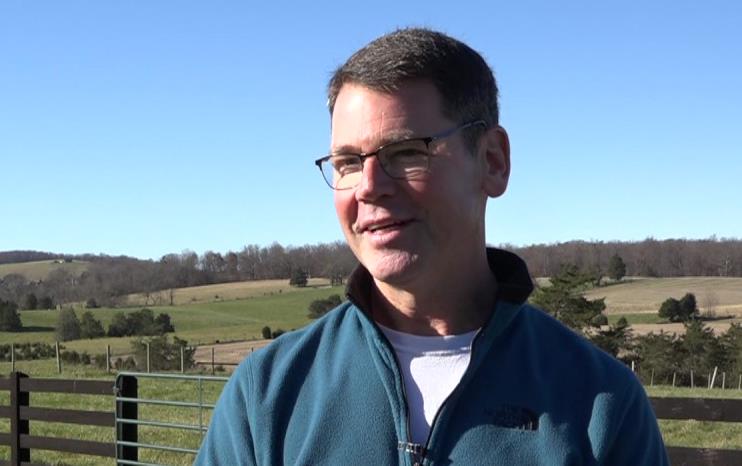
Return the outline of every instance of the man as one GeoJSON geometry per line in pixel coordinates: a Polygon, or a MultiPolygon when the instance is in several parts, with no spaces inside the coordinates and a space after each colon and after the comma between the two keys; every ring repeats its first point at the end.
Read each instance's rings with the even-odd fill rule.
{"type": "Polygon", "coordinates": [[[532,465],[659,465],[668,464],[657,424],[642,387],[628,369],[550,317],[524,302],[533,288],[525,264],[512,253],[486,248],[484,219],[487,200],[504,194],[510,173],[509,140],[498,120],[497,88],[491,70],[478,53],[455,39],[426,29],[405,29],[383,36],[354,54],[334,75],[328,89],[332,126],[331,153],[316,162],[334,193],[335,208],[345,236],[360,265],[348,280],[347,301],[309,327],[285,335],[241,364],[223,391],[196,464],[319,465],[532,465]]]}

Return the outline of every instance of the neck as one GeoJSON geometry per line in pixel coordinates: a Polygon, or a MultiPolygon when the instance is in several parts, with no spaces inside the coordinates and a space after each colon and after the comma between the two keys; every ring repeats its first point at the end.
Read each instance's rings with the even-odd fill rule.
{"type": "MultiPolygon", "coordinates": [[[[455,273],[444,274],[436,279],[429,277],[421,284],[407,284],[401,287],[374,279],[375,288],[372,298],[372,310],[373,318],[382,325],[403,332],[420,335],[449,335],[465,333],[482,327],[494,309],[497,283],[487,263],[486,253],[480,259],[466,267],[467,274],[455,273]]],[[[462,269],[451,268],[456,273],[462,269]]]]}

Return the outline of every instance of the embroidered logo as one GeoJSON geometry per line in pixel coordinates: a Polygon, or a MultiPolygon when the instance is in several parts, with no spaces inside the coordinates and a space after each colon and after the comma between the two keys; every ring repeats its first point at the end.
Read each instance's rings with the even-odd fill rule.
{"type": "Polygon", "coordinates": [[[538,416],[530,409],[512,405],[503,405],[496,408],[485,411],[491,419],[491,423],[500,427],[534,431],[538,429],[538,416]]]}

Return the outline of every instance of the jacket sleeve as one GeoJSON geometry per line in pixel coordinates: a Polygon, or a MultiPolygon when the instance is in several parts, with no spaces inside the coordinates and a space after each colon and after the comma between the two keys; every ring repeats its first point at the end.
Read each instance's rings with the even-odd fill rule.
{"type": "Polygon", "coordinates": [[[615,427],[611,447],[608,451],[604,461],[599,463],[608,466],[632,465],[641,466],[668,466],[669,462],[664,444],[654,412],[650,402],[642,385],[634,378],[632,383],[628,386],[624,394],[622,405],[618,407],[620,421],[615,427]]]}
{"type": "Polygon", "coordinates": [[[202,443],[193,465],[205,466],[224,465],[239,465],[252,466],[257,465],[251,428],[248,421],[250,373],[249,361],[245,361],[233,374],[225,386],[214,409],[207,433],[202,443]]]}

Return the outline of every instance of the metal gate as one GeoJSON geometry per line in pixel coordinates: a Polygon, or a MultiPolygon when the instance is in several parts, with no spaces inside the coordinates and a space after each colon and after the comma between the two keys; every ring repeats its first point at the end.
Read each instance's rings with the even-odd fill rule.
{"type": "MultiPolygon", "coordinates": [[[[207,416],[214,407],[213,402],[204,399],[204,391],[210,384],[223,384],[229,377],[127,372],[119,372],[116,381],[116,409],[115,414],[116,436],[116,455],[117,465],[168,466],[174,464],[191,464],[199,447],[192,444],[196,439],[199,445],[208,426],[207,416]],[[156,393],[165,386],[169,394],[175,386],[194,384],[193,399],[160,398],[156,393]],[[185,446],[173,441],[179,435],[185,435],[191,440],[191,445],[185,446]],[[186,412],[195,413],[192,422],[180,422],[176,420],[186,412]],[[141,461],[140,457],[164,457],[166,459],[141,461]]],[[[215,389],[212,385],[208,392],[213,394],[215,389]]]]}

